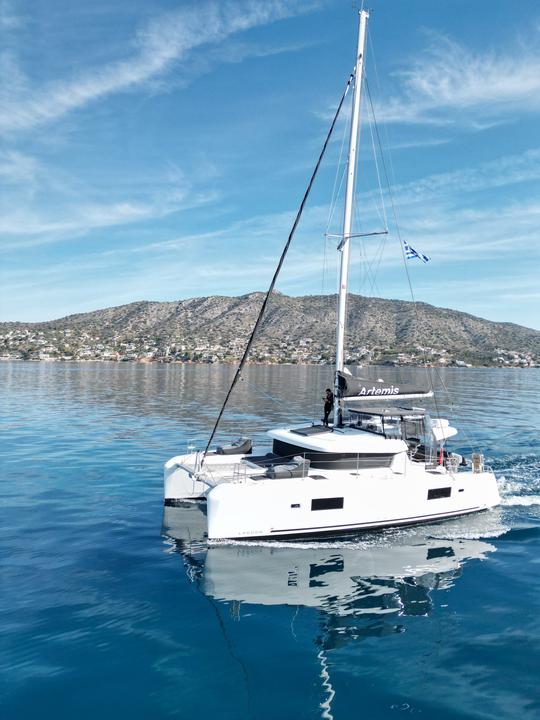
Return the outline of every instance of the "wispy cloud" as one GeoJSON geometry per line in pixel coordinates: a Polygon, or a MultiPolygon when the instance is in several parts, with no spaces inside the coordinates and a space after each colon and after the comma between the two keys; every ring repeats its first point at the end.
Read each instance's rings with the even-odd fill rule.
{"type": "Polygon", "coordinates": [[[409,70],[401,71],[398,75],[402,82],[401,92],[379,106],[377,112],[378,121],[393,123],[425,123],[437,125],[464,124],[480,129],[508,119],[519,107],[520,112],[540,112],[540,33],[536,31],[527,47],[516,43],[512,49],[499,48],[483,53],[475,53],[463,45],[445,36],[432,34],[430,46],[412,64],[409,70]]]}
{"type": "Polygon", "coordinates": [[[11,185],[26,184],[34,181],[41,167],[41,163],[35,158],[15,150],[7,150],[5,151],[0,151],[0,177],[3,183],[11,185]]]}
{"type": "Polygon", "coordinates": [[[462,196],[466,193],[481,191],[533,181],[540,180],[540,148],[532,148],[520,154],[509,155],[471,167],[461,168],[455,171],[433,174],[406,184],[394,186],[393,193],[400,205],[413,202],[424,202],[435,197],[448,196],[457,192],[462,196]]]}
{"type": "Polygon", "coordinates": [[[151,196],[145,201],[137,202],[129,200],[105,203],[100,203],[85,201],[73,202],[55,213],[34,212],[18,209],[0,218],[0,232],[8,238],[2,241],[0,250],[8,251],[61,242],[68,238],[73,239],[80,236],[85,236],[93,230],[125,225],[163,218],[171,214],[204,205],[216,199],[216,193],[189,192],[180,188],[171,188],[167,191],[151,196]]]}
{"type": "MultiPolygon", "coordinates": [[[[3,269],[3,292],[25,297],[27,293],[49,298],[43,319],[64,314],[67,306],[83,311],[96,308],[96,297],[107,298],[106,304],[118,304],[139,299],[170,299],[211,294],[235,294],[264,289],[268,284],[292,220],[292,213],[270,213],[231,223],[213,231],[181,234],[172,238],[93,251],[88,244],[84,254],[59,263],[36,267],[30,274],[25,268],[3,269]],[[84,289],[80,285],[80,277],[85,277],[84,289]],[[226,249],[234,247],[234,256],[226,249]]],[[[428,208],[414,203],[407,206],[402,219],[403,230],[411,241],[433,256],[429,266],[411,267],[417,296],[426,301],[501,318],[499,303],[513,298],[516,293],[526,293],[525,302],[533,301],[537,286],[516,275],[520,256],[524,266],[532,263],[539,250],[531,241],[540,222],[540,204],[533,200],[500,205],[495,212],[493,206],[464,210],[457,207],[452,202],[439,200],[430,203],[428,208]],[[467,266],[483,268],[481,272],[473,276],[462,269],[467,266]],[[514,274],[510,277],[506,269],[513,262],[514,274]]],[[[328,213],[328,206],[316,206],[308,209],[285,265],[278,287],[288,293],[334,292],[338,255],[333,241],[327,241],[325,250],[322,230],[328,213]]],[[[353,291],[408,298],[398,240],[395,236],[387,238],[385,254],[379,259],[379,239],[366,239],[362,253],[357,240],[352,254],[350,287],[353,291]]],[[[34,301],[33,318],[40,305],[34,301]]]]}
{"type": "MultiPolygon", "coordinates": [[[[530,259],[539,253],[539,246],[534,240],[538,235],[540,220],[540,204],[530,183],[540,181],[540,148],[532,148],[520,154],[504,156],[499,159],[445,173],[434,174],[392,188],[402,234],[432,257],[434,262],[459,263],[478,258],[501,260],[505,257],[517,263],[519,257],[530,259]]],[[[374,193],[365,193],[364,201],[374,200],[374,193]]]]}
{"type": "Polygon", "coordinates": [[[540,203],[531,200],[495,207],[491,206],[473,210],[460,210],[453,205],[445,204],[432,205],[427,215],[408,213],[402,215],[402,227],[408,237],[413,244],[417,243],[423,250],[431,255],[434,262],[462,264],[473,259],[483,259],[484,265],[489,262],[512,261],[513,268],[521,262],[538,262],[539,247],[535,240],[540,220],[540,203]]]}
{"type": "MultiPolygon", "coordinates": [[[[138,223],[195,208],[216,200],[215,190],[200,190],[201,179],[190,175],[189,180],[177,166],[170,164],[164,177],[147,178],[147,183],[134,194],[133,187],[118,183],[113,196],[107,200],[93,196],[87,187],[74,188],[73,178],[65,174],[56,175],[33,157],[14,151],[0,152],[0,178],[24,188],[35,186],[44,188],[50,203],[10,201],[10,197],[21,194],[17,186],[7,198],[0,219],[0,232],[4,234],[3,250],[64,241],[68,237],[83,236],[96,229],[138,223]],[[50,202],[55,195],[58,202],[50,202]]],[[[428,245],[422,249],[428,252],[436,235],[444,234],[448,237],[449,229],[483,224],[485,233],[490,225],[493,239],[500,237],[499,230],[503,223],[509,233],[513,228],[514,238],[519,234],[524,216],[527,220],[527,232],[531,229],[529,219],[537,216],[536,204],[532,202],[511,202],[508,198],[494,213],[491,201],[463,205],[463,198],[471,194],[540,179],[540,148],[534,148],[518,155],[511,155],[473,167],[435,174],[393,188],[393,195],[404,230],[428,245]]],[[[205,242],[237,244],[244,238],[269,243],[286,236],[293,212],[281,212],[239,220],[219,229],[193,235],[185,234],[178,240],[153,241],[141,246],[132,246],[132,252],[149,254],[177,249],[178,243],[205,242]]],[[[301,233],[322,237],[328,218],[328,206],[311,207],[304,220],[301,233]]],[[[379,229],[381,221],[376,209],[377,196],[371,192],[361,195],[363,230],[379,229]]],[[[464,240],[468,253],[476,244],[464,240]]],[[[205,168],[202,178],[207,186],[207,172],[205,168]]],[[[125,251],[117,248],[110,253],[125,251]]]]}
{"type": "MultiPolygon", "coordinates": [[[[217,200],[216,190],[199,188],[197,176],[186,177],[177,166],[171,164],[161,173],[148,173],[142,185],[126,177],[115,176],[113,187],[93,188],[65,171],[46,166],[34,157],[15,151],[0,152],[0,179],[4,186],[0,207],[0,251],[7,252],[84,237],[95,230],[160,219],[175,213],[192,209],[217,200]]],[[[204,168],[205,180],[208,171],[204,168]]]]}
{"type": "MultiPolygon", "coordinates": [[[[163,75],[178,61],[185,59],[198,48],[218,45],[232,35],[313,9],[315,3],[296,0],[229,0],[225,2],[207,2],[167,13],[154,19],[139,31],[132,43],[132,53],[123,60],[81,72],[73,79],[55,80],[37,89],[31,88],[16,62],[13,52],[4,56],[3,78],[4,91],[3,109],[0,115],[0,131],[6,132],[30,129],[58,118],[112,94],[128,91],[163,75]]],[[[243,48],[244,57],[248,50],[248,45],[243,48]]],[[[238,55],[230,57],[234,62],[238,55]]]]}
{"type": "Polygon", "coordinates": [[[0,29],[9,30],[20,27],[24,22],[23,17],[17,14],[14,8],[13,2],[10,0],[0,0],[0,29]]]}
{"type": "Polygon", "coordinates": [[[213,181],[218,171],[209,163],[201,162],[187,174],[175,163],[170,161],[155,168],[146,168],[143,176],[134,177],[116,171],[111,178],[104,177],[98,185],[86,182],[81,176],[44,162],[34,156],[15,150],[0,151],[0,180],[4,188],[0,200],[0,252],[8,253],[14,250],[64,242],[68,239],[83,238],[98,229],[126,226],[151,220],[159,220],[175,213],[194,209],[218,200],[220,196],[213,181]]]}
{"type": "Polygon", "coordinates": [[[442,137],[440,138],[420,138],[397,142],[390,145],[390,150],[396,150],[407,149],[442,146],[451,142],[451,138],[447,137],[442,137]]]}

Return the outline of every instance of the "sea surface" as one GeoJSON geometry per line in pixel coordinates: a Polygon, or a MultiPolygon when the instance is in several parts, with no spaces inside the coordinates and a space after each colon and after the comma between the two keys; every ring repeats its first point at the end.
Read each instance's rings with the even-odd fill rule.
{"type": "MultiPolygon", "coordinates": [[[[162,462],[207,437],[234,369],[224,366],[4,362],[0,364],[1,424],[0,716],[2,720],[183,718],[241,720],[425,718],[529,720],[540,716],[540,369],[449,369],[440,371],[370,368],[371,373],[389,380],[426,379],[426,371],[440,390],[437,411],[449,414],[461,431],[451,446],[460,453],[481,448],[498,478],[503,506],[474,517],[418,528],[352,536],[341,542],[207,544],[204,515],[198,504],[162,509],[162,462]]],[[[332,381],[327,367],[249,366],[217,437],[223,441],[248,432],[260,443],[268,426],[320,418],[323,391],[332,381]]]]}

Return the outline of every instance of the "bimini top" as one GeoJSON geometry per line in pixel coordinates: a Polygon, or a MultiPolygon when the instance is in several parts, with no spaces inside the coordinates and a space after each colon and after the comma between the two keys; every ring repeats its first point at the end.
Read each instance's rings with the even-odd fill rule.
{"type": "MultiPolygon", "coordinates": [[[[424,419],[428,414],[427,410],[420,408],[410,408],[395,406],[368,406],[361,404],[356,407],[346,407],[351,414],[360,415],[366,415],[383,418],[382,422],[384,423],[384,418],[398,418],[405,421],[419,421],[424,419]]],[[[458,430],[450,425],[448,420],[443,418],[433,418],[429,417],[431,431],[435,439],[439,442],[443,442],[456,435],[458,430]]]]}
{"type": "Polygon", "coordinates": [[[349,402],[353,400],[391,399],[397,400],[401,399],[420,398],[425,398],[433,396],[433,392],[425,388],[420,388],[416,386],[399,383],[388,383],[380,380],[374,381],[360,378],[356,378],[351,375],[346,373],[338,372],[338,379],[339,387],[343,400],[349,402]]]}

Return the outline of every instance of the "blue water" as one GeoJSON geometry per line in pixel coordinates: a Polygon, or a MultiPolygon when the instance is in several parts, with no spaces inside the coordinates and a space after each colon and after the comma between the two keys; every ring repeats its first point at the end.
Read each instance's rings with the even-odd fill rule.
{"type": "MultiPolygon", "coordinates": [[[[454,448],[482,447],[498,478],[504,505],[489,513],[434,526],[353,537],[342,542],[269,545],[206,545],[203,514],[196,504],[162,511],[162,462],[208,432],[233,370],[227,367],[106,364],[0,363],[2,439],[1,448],[0,714],[3,720],[34,718],[232,718],[297,718],[374,719],[414,715],[424,718],[538,718],[540,714],[540,439],[540,370],[445,370],[440,377],[451,392],[455,422],[462,429],[454,448]]],[[[329,368],[250,367],[225,421],[221,439],[248,431],[259,441],[268,425],[318,417],[321,391],[328,385],[329,368]]],[[[419,376],[420,370],[384,370],[388,379],[419,376]]],[[[442,392],[439,410],[449,411],[449,399],[442,392]]]]}

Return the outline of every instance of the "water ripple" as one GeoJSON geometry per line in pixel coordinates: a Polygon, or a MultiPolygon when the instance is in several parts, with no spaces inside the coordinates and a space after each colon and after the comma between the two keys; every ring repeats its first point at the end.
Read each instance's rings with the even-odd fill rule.
{"type": "MultiPolygon", "coordinates": [[[[535,671],[540,664],[539,590],[540,522],[540,372],[536,370],[441,370],[453,399],[441,398],[439,413],[452,412],[461,433],[454,441],[456,451],[482,450],[496,474],[504,504],[493,511],[425,527],[392,530],[321,543],[207,544],[204,519],[195,503],[163,517],[161,464],[195,438],[206,439],[234,369],[230,367],[107,364],[0,363],[0,417],[4,433],[0,446],[2,582],[0,602],[0,690],[2,719],[91,717],[176,718],[194,715],[229,720],[269,720],[276,717],[318,718],[331,690],[334,719],[363,715],[377,720],[412,710],[426,718],[531,720],[540,712],[535,671]]],[[[268,426],[320,416],[320,391],[330,383],[330,367],[248,367],[220,431],[220,441],[247,431],[261,444],[268,426]]],[[[422,380],[424,370],[384,369],[389,380],[422,380]]]]}

